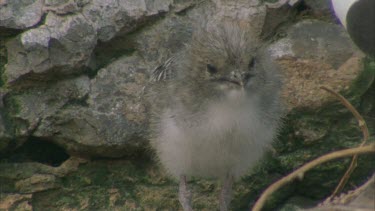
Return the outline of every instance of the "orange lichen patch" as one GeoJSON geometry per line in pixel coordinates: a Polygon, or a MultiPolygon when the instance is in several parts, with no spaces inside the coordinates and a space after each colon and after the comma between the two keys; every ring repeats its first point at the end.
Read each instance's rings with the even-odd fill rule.
{"type": "Polygon", "coordinates": [[[32,206],[28,203],[32,198],[32,194],[0,194],[0,210],[10,210],[12,207],[14,210],[16,203],[17,205],[18,203],[17,208],[23,208],[19,210],[32,210],[32,206]]]}
{"type": "Polygon", "coordinates": [[[129,83],[124,84],[122,88],[124,92],[128,95],[133,96],[139,96],[139,94],[143,87],[143,85],[137,83],[133,83],[129,82],[129,83]]]}
{"type": "Polygon", "coordinates": [[[165,188],[167,189],[160,187],[155,187],[139,186],[136,188],[137,194],[136,192],[137,199],[138,197],[143,208],[144,207],[152,205],[155,207],[149,207],[149,209],[155,209],[156,206],[154,205],[159,205],[159,207],[175,207],[178,202],[175,194],[175,190],[173,187],[165,188]]]}
{"type": "Polygon", "coordinates": [[[50,168],[51,173],[55,174],[54,175],[62,177],[72,172],[77,170],[80,164],[86,163],[89,161],[83,158],[72,156],[58,167],[50,168]]]}
{"type": "Polygon", "coordinates": [[[350,58],[338,68],[334,69],[330,64],[324,63],[321,61],[309,59],[299,59],[288,57],[283,57],[277,61],[281,65],[284,76],[284,87],[282,93],[283,98],[287,105],[288,110],[299,107],[304,107],[315,108],[320,106],[332,98],[330,94],[320,89],[321,86],[325,86],[329,87],[337,92],[341,92],[347,90],[363,68],[361,60],[362,56],[358,55],[354,55],[350,58]]]}
{"type": "Polygon", "coordinates": [[[89,200],[90,202],[89,198],[81,198],[80,201],[80,209],[83,210],[88,209],[89,205],[89,200]]]}
{"type": "Polygon", "coordinates": [[[108,190],[109,196],[109,206],[111,207],[115,207],[117,202],[118,202],[119,199],[121,199],[121,193],[120,195],[119,189],[115,188],[112,188],[108,190]]]}
{"type": "Polygon", "coordinates": [[[15,183],[15,186],[19,191],[24,192],[29,192],[29,193],[33,192],[37,192],[54,188],[56,187],[56,178],[54,175],[40,174],[34,174],[34,175],[26,179],[20,180],[15,183]]]}
{"type": "Polygon", "coordinates": [[[145,106],[141,104],[138,102],[129,102],[125,105],[124,110],[124,115],[125,115],[127,120],[135,122],[139,124],[140,124],[144,123],[146,119],[146,114],[145,116],[146,110],[145,106]]]}

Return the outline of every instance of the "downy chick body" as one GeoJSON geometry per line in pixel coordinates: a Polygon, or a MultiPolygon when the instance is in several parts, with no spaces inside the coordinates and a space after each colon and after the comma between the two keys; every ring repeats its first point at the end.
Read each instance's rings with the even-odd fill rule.
{"type": "Polygon", "coordinates": [[[265,147],[271,143],[277,133],[282,112],[282,107],[279,95],[281,84],[280,76],[276,68],[262,55],[262,51],[257,48],[257,42],[246,29],[236,24],[227,24],[215,25],[208,30],[200,30],[194,34],[191,43],[181,52],[170,59],[164,64],[155,69],[153,73],[154,84],[150,96],[152,107],[152,144],[156,151],[157,157],[168,173],[177,179],[182,175],[209,178],[223,178],[230,174],[236,179],[240,177],[250,169],[262,155],[265,147]]]}

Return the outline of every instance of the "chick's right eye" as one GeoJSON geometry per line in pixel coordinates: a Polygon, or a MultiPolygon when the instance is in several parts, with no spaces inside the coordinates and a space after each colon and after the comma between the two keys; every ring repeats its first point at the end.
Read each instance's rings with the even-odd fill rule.
{"type": "Polygon", "coordinates": [[[212,74],[217,73],[217,71],[216,67],[210,64],[207,64],[207,71],[212,74]]]}

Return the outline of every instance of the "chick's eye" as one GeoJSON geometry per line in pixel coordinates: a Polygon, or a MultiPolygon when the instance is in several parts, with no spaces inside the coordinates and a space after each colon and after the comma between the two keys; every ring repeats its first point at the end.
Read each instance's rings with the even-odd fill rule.
{"type": "Polygon", "coordinates": [[[212,74],[217,73],[217,68],[214,66],[210,64],[207,64],[207,71],[212,74]]]}
{"type": "Polygon", "coordinates": [[[256,59],[252,58],[251,59],[249,62],[248,66],[249,70],[253,68],[255,64],[255,60],[256,59]]]}

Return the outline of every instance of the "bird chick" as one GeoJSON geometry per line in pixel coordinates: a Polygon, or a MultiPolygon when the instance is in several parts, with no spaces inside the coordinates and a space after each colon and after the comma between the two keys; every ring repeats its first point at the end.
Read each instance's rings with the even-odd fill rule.
{"type": "Polygon", "coordinates": [[[184,210],[192,210],[190,201],[191,195],[186,185],[186,178],[192,177],[213,178],[223,179],[223,186],[220,198],[220,210],[227,210],[230,202],[230,192],[232,183],[246,173],[255,163],[262,156],[265,146],[269,145],[276,135],[282,113],[282,108],[279,96],[281,82],[279,73],[262,54],[258,52],[257,41],[253,39],[247,28],[242,27],[234,23],[213,25],[210,29],[199,30],[193,34],[191,43],[181,52],[175,55],[153,71],[152,78],[154,82],[150,96],[152,107],[152,145],[155,150],[159,161],[169,174],[180,181],[180,187],[179,198],[184,210]]]}

